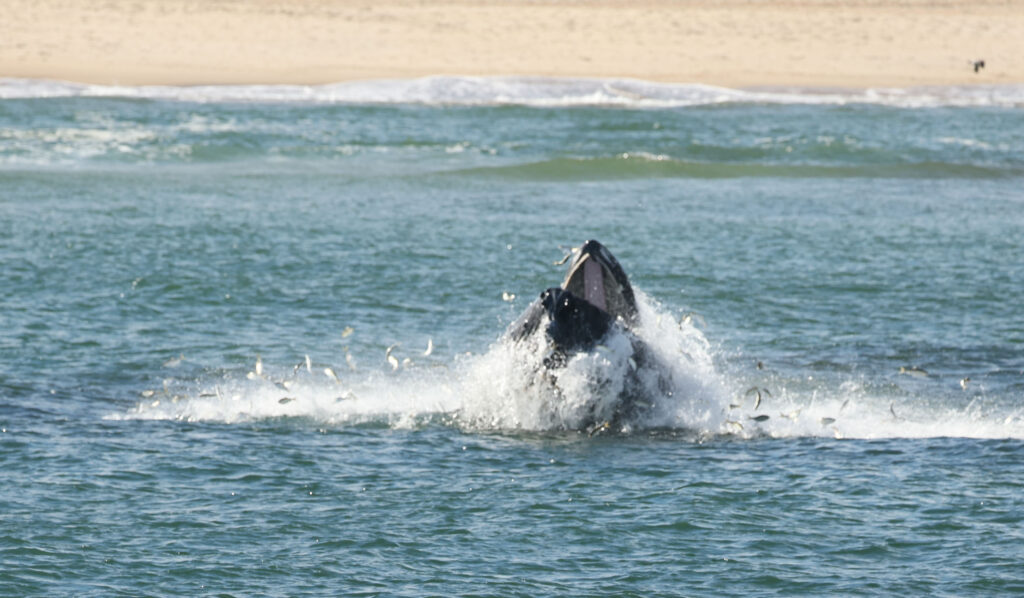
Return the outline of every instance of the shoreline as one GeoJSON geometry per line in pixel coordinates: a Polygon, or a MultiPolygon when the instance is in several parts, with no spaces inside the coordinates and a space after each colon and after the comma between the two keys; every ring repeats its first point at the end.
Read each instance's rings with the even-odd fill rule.
{"type": "Polygon", "coordinates": [[[97,7],[84,0],[9,0],[9,19],[0,38],[0,78],[26,78],[108,85],[312,85],[386,79],[414,79],[428,76],[626,78],[655,82],[704,84],[735,89],[825,88],[850,89],[1024,84],[1024,0],[898,0],[889,4],[868,0],[791,0],[780,4],[755,0],[608,0],[559,2],[555,0],[441,0],[429,4],[412,0],[311,0],[300,5],[264,0],[113,0],[97,7]],[[976,73],[973,61],[986,61],[976,73]]]}
{"type": "Polygon", "coordinates": [[[899,108],[980,107],[1024,108],[1024,84],[1008,84],[855,89],[814,87],[766,87],[743,89],[683,83],[663,83],[632,79],[430,76],[416,79],[351,81],[318,85],[273,84],[269,85],[221,84],[194,86],[146,85],[138,86],[116,86],[34,79],[0,79],[0,100],[79,98],[114,98],[176,102],[270,104],[474,106],[520,106],[551,109],[585,107],[664,109],[731,104],[800,105],[832,106],[862,104],[899,108]]]}

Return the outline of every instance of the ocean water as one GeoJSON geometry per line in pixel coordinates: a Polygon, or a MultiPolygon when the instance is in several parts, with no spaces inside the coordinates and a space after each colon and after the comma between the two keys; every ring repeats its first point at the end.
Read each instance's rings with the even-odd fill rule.
{"type": "Polygon", "coordinates": [[[735,91],[624,80],[428,78],[317,87],[117,88],[22,80],[0,80],[0,594],[12,596],[310,595],[421,596],[1020,595],[1024,583],[1024,87],[735,91]],[[649,413],[619,433],[579,432],[579,410],[622,381],[624,360],[615,339],[568,365],[557,396],[531,385],[536,356],[505,343],[501,333],[543,289],[561,282],[561,259],[588,237],[599,239],[618,257],[640,295],[641,335],[670,367],[672,384],[649,413]]]}

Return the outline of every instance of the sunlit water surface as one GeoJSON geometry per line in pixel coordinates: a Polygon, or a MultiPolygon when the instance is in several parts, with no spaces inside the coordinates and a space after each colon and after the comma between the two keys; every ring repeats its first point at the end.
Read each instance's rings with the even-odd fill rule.
{"type": "Polygon", "coordinates": [[[31,81],[0,81],[0,593],[7,595],[757,595],[1009,595],[1024,592],[1024,192],[1024,94],[1017,88],[884,90],[864,94],[756,93],[622,81],[433,79],[319,88],[100,88],[31,81]],[[569,366],[560,403],[527,384],[536,355],[501,342],[502,332],[543,289],[562,280],[561,257],[589,237],[613,250],[639,291],[643,322],[639,333],[669,365],[673,388],[623,434],[578,433],[579,407],[600,399],[593,375],[621,384],[625,357],[614,339],[569,366]]]}

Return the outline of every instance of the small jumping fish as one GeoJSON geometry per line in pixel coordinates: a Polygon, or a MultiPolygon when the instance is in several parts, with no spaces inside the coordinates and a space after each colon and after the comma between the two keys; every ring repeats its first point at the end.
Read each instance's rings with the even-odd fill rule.
{"type": "Polygon", "coordinates": [[[345,354],[345,359],[346,363],[351,370],[357,370],[352,356],[347,350],[345,354]]]}
{"type": "Polygon", "coordinates": [[[291,397],[284,397],[278,400],[279,405],[280,404],[286,404],[296,400],[295,398],[291,397]]]}
{"type": "Polygon", "coordinates": [[[185,359],[183,354],[178,354],[180,356],[169,359],[162,364],[163,367],[168,368],[175,368],[181,365],[181,364],[185,359]]]}
{"type": "Polygon", "coordinates": [[[751,394],[755,394],[755,398],[754,409],[757,410],[761,404],[762,398],[762,393],[768,396],[772,396],[769,390],[760,388],[755,386],[750,388],[744,393],[744,397],[751,394]]]}
{"type": "Polygon", "coordinates": [[[397,357],[393,356],[392,352],[399,344],[397,343],[387,347],[385,356],[388,363],[391,364],[393,371],[397,370],[399,366],[399,362],[397,357]]]}
{"type": "Polygon", "coordinates": [[[748,419],[750,419],[756,422],[762,422],[766,421],[771,417],[768,415],[759,415],[757,416],[753,416],[748,419]]]}
{"type": "Polygon", "coordinates": [[[155,395],[155,391],[150,389],[145,390],[141,391],[140,396],[144,398],[150,398],[154,396],[155,395]]]}
{"type": "Polygon", "coordinates": [[[423,356],[430,356],[432,353],[434,348],[434,344],[433,343],[432,338],[428,338],[428,344],[426,349],[423,353],[423,356]]]}
{"type": "Polygon", "coordinates": [[[827,426],[833,424],[836,420],[835,418],[829,417],[824,417],[820,419],[820,422],[822,426],[827,426]]]}
{"type": "Polygon", "coordinates": [[[610,429],[610,422],[608,421],[603,422],[603,423],[596,425],[588,432],[588,436],[593,436],[598,433],[610,429]]]}
{"type": "Polygon", "coordinates": [[[564,255],[562,259],[552,263],[553,265],[558,266],[564,265],[570,258],[573,255],[579,251],[579,247],[572,247],[568,253],[564,255]]]}
{"type": "Polygon", "coordinates": [[[337,383],[341,383],[338,377],[332,368],[327,367],[323,370],[325,375],[333,380],[337,383]]]}
{"type": "Polygon", "coordinates": [[[922,378],[928,376],[928,372],[921,368],[917,367],[904,367],[900,366],[899,373],[922,378]]]}
{"type": "Polygon", "coordinates": [[[638,367],[636,360],[632,357],[628,357],[628,362],[631,368],[634,372],[637,371],[638,367]]]}
{"type": "Polygon", "coordinates": [[[803,410],[800,408],[788,413],[780,414],[780,416],[787,419],[794,420],[799,416],[799,413],[803,410]]]}
{"type": "Polygon", "coordinates": [[[262,360],[260,356],[258,356],[255,365],[254,371],[257,376],[262,377],[263,375],[263,367],[262,360]]]}
{"type": "Polygon", "coordinates": [[[959,383],[962,389],[966,390],[968,383],[972,380],[968,377],[961,379],[959,383]]]}
{"type": "Polygon", "coordinates": [[[699,320],[702,329],[707,327],[706,321],[703,317],[698,314],[694,312],[688,312],[681,317],[679,325],[681,329],[684,325],[689,324],[697,327],[696,324],[699,320]]]}
{"type": "Polygon", "coordinates": [[[890,402],[890,412],[896,420],[901,419],[897,414],[894,409],[894,402],[890,402]]]}
{"type": "Polygon", "coordinates": [[[726,420],[726,425],[733,428],[737,431],[741,431],[744,429],[742,424],[740,422],[731,420],[726,420]]]}
{"type": "Polygon", "coordinates": [[[516,298],[515,294],[503,291],[502,294],[502,300],[506,302],[512,302],[516,298]]]}
{"type": "Polygon", "coordinates": [[[756,363],[756,367],[758,370],[762,370],[764,369],[764,365],[762,361],[757,361],[756,363]]]}
{"type": "Polygon", "coordinates": [[[308,355],[306,355],[303,361],[301,361],[293,366],[293,374],[296,374],[300,369],[305,368],[307,369],[307,372],[312,373],[312,367],[311,361],[308,355]]]}
{"type": "Polygon", "coordinates": [[[346,326],[343,330],[341,334],[341,338],[346,338],[353,334],[354,330],[352,326],[346,326]]]}

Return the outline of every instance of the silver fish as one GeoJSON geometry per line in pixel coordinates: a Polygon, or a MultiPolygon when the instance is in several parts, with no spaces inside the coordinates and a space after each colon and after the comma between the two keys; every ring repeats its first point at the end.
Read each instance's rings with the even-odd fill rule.
{"type": "Polygon", "coordinates": [[[181,365],[181,364],[185,359],[183,354],[179,354],[179,356],[174,358],[169,359],[162,364],[162,367],[169,368],[175,368],[181,365]]]}
{"type": "Polygon", "coordinates": [[[688,324],[698,327],[697,322],[701,322],[699,328],[706,328],[707,324],[705,319],[701,315],[694,312],[689,312],[681,316],[679,326],[681,328],[688,324]]]}
{"type": "Polygon", "coordinates": [[[751,394],[755,394],[755,400],[754,409],[757,410],[761,404],[762,398],[762,393],[768,396],[772,396],[769,390],[760,388],[755,386],[748,389],[744,394],[744,396],[751,394]]]}
{"type": "Polygon", "coordinates": [[[392,365],[393,371],[397,370],[399,366],[399,362],[397,357],[393,356],[392,352],[399,344],[397,343],[387,347],[385,356],[388,363],[392,365]]]}
{"type": "Polygon", "coordinates": [[[568,253],[564,255],[562,259],[552,263],[553,265],[558,266],[564,265],[570,258],[573,255],[579,251],[579,247],[572,247],[568,253]]]}
{"type": "Polygon", "coordinates": [[[915,377],[919,377],[923,378],[929,375],[927,371],[921,368],[917,367],[905,367],[901,366],[898,373],[908,375],[915,377]]]}

